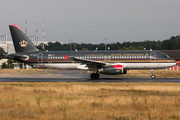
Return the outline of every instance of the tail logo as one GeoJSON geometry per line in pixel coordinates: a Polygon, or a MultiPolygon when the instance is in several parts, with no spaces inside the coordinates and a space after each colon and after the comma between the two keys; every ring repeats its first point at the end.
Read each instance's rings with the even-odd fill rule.
{"type": "Polygon", "coordinates": [[[19,45],[22,47],[26,47],[28,44],[28,42],[24,40],[20,42],[19,41],[19,45]]]}

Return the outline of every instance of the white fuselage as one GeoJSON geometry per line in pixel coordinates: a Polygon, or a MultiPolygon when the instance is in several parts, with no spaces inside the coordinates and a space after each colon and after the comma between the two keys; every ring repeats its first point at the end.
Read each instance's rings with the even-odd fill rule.
{"type": "MultiPolygon", "coordinates": [[[[153,62],[151,63],[107,63],[107,65],[122,65],[125,67],[123,68],[130,69],[159,69],[168,68],[173,66],[177,64],[175,63],[159,63],[153,62]]],[[[60,69],[75,69],[90,70],[88,69],[79,68],[78,66],[81,66],[81,63],[36,63],[31,65],[35,65],[47,68],[60,69]]]]}

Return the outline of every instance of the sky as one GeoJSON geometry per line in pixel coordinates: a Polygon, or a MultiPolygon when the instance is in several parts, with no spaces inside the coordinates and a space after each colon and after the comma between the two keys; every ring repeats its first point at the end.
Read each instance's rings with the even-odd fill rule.
{"type": "Polygon", "coordinates": [[[168,39],[172,36],[180,35],[180,0],[1,0],[0,15],[0,35],[8,35],[8,41],[11,41],[11,37],[8,25],[18,25],[25,32],[25,20],[27,20],[27,32],[28,36],[36,35],[36,23],[38,23],[38,40],[42,42],[42,27],[44,21],[45,29],[44,28],[45,35],[45,41],[61,41],[64,43],[69,43],[69,39],[72,39],[73,42],[80,43],[88,43],[97,44],[105,42],[104,38],[108,38],[107,43],[113,43],[119,42],[121,43],[131,41],[159,40],[163,40],[168,39]]]}

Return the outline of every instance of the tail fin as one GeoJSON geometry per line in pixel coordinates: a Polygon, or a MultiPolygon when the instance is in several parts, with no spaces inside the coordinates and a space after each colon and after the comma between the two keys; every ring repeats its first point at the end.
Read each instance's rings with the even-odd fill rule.
{"type": "Polygon", "coordinates": [[[25,52],[38,51],[38,50],[30,40],[20,28],[16,25],[9,25],[10,30],[11,34],[15,49],[16,52],[25,52]]]}

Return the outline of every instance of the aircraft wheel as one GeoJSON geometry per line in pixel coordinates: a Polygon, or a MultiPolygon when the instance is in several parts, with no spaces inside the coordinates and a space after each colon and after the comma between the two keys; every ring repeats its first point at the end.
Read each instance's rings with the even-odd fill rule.
{"type": "Polygon", "coordinates": [[[155,79],[155,75],[152,75],[151,78],[154,79],[155,79]]]}
{"type": "Polygon", "coordinates": [[[100,75],[97,73],[95,73],[97,79],[98,78],[99,78],[100,75]]]}
{"type": "Polygon", "coordinates": [[[94,73],[93,73],[89,76],[93,79],[97,78],[96,77],[96,74],[94,73]]]}
{"type": "Polygon", "coordinates": [[[89,76],[93,79],[99,78],[100,75],[97,73],[93,73],[89,76]]]}

